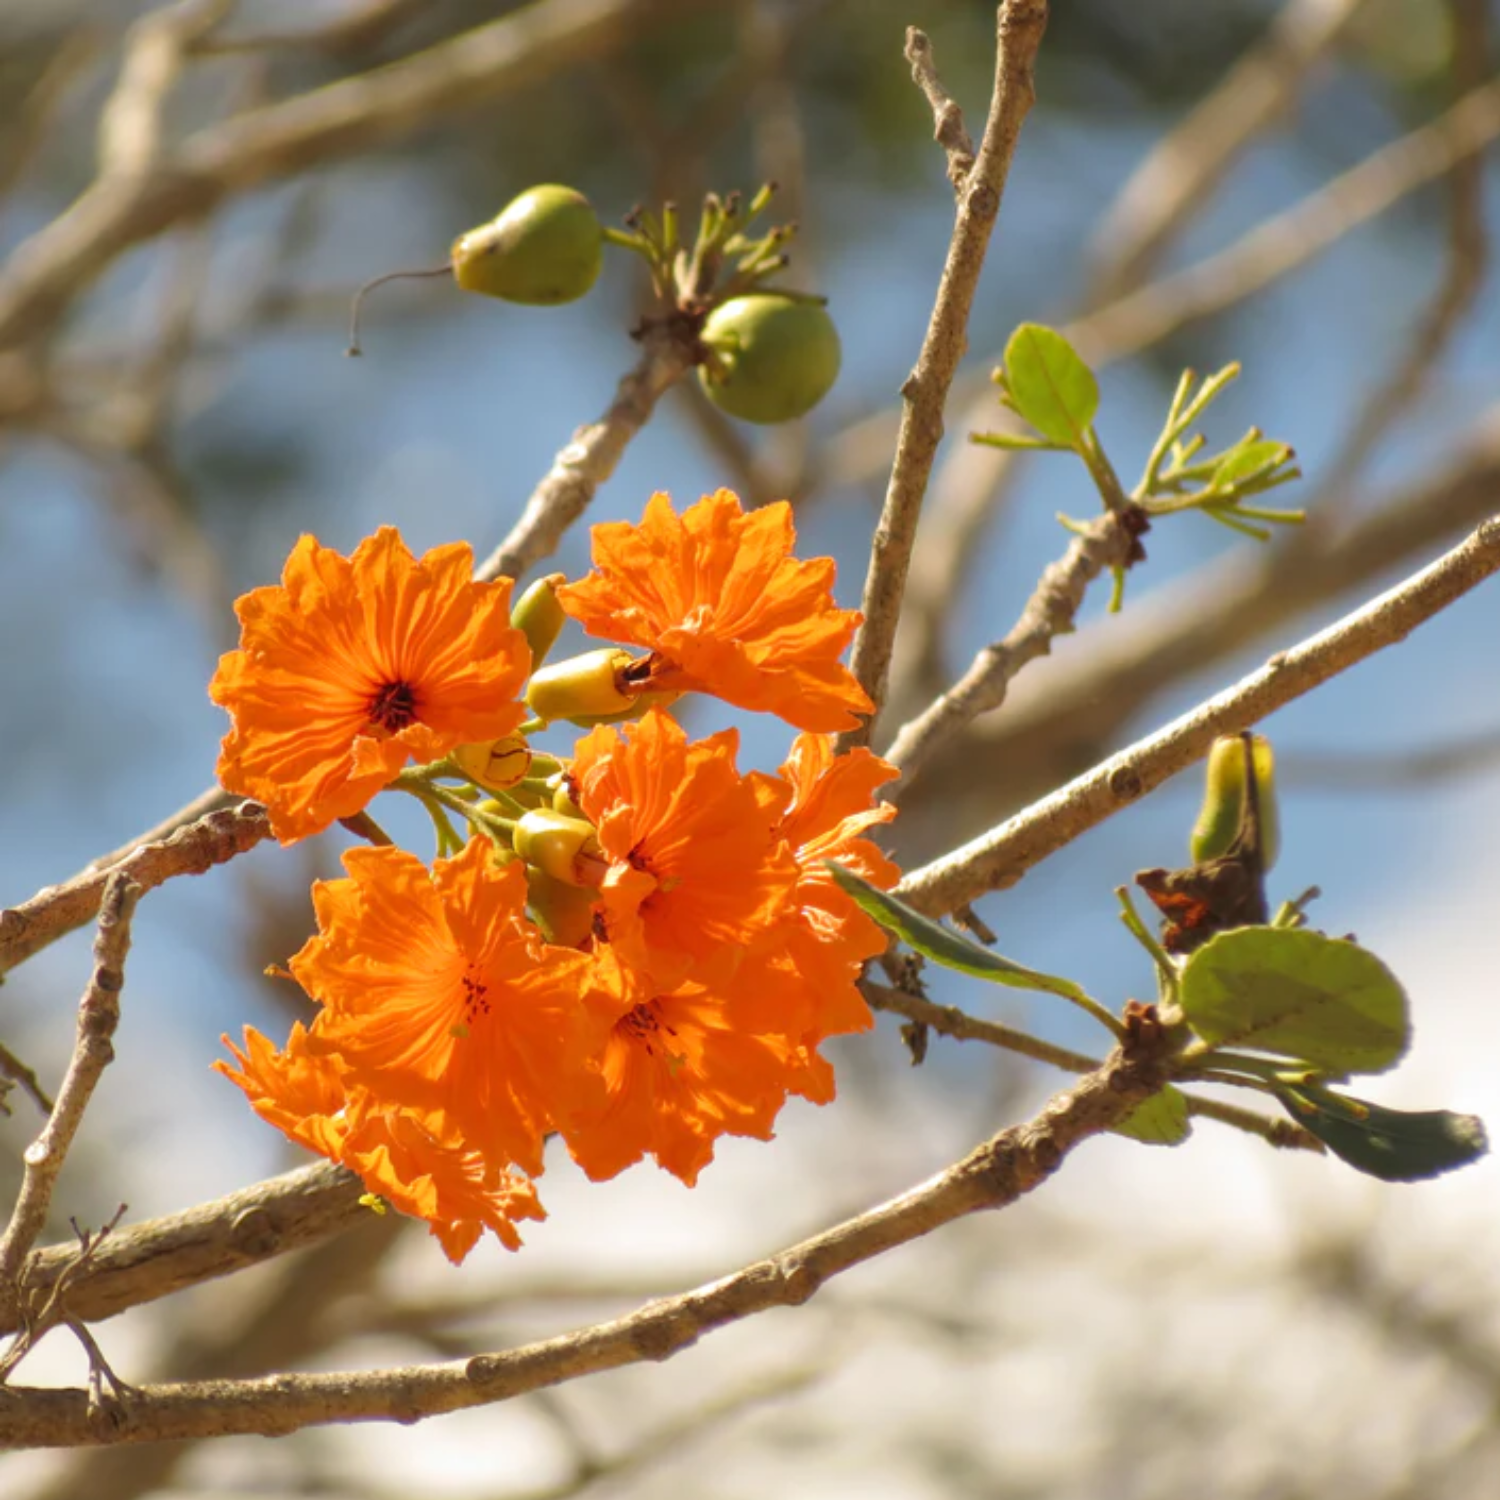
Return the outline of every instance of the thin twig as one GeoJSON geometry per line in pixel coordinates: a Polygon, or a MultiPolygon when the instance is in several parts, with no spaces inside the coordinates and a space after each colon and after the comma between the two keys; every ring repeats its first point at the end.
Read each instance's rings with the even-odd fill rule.
{"type": "Polygon", "coordinates": [[[1495,512],[1500,475],[1500,407],[1495,407],[1447,463],[1370,505],[1361,504],[1343,529],[1306,528],[1288,545],[1237,549],[1220,562],[1138,598],[1126,614],[1085,630],[1066,657],[1015,684],[1004,713],[983,721],[939,755],[907,806],[922,805],[928,788],[946,784],[961,766],[976,800],[990,784],[1017,803],[1056,785],[1060,767],[1071,771],[1100,755],[1150,699],[1183,680],[1284,633],[1307,614],[1387,576],[1413,556],[1429,552],[1495,512]],[[973,774],[977,765],[997,768],[989,782],[973,774]]]}
{"type": "Polygon", "coordinates": [[[1399,640],[1500,569],[1500,517],[1494,517],[1435,563],[1294,648],[1274,655],[1259,670],[1039,801],[1014,818],[943,857],[906,875],[895,892],[925,913],[939,914],[1016,883],[1030,868],[1206,754],[1215,737],[1249,728],[1262,718],[1371,655],[1399,640]]]}
{"type": "Polygon", "coordinates": [[[939,1004],[924,997],[866,979],[860,985],[861,992],[873,1009],[901,1015],[940,1034],[956,1040],[976,1040],[1072,1073],[1088,1073],[1099,1066],[1099,1059],[1051,1043],[1000,1023],[973,1016],[956,1006],[939,1004]]]}
{"type": "Polygon", "coordinates": [[[509,1351],[435,1365],[139,1387],[108,1430],[89,1423],[86,1391],[13,1387],[0,1407],[0,1444],[13,1447],[84,1446],[108,1442],[146,1442],[249,1433],[276,1435],[323,1423],[387,1419],[410,1423],[432,1415],[498,1402],[592,1372],[669,1358],[713,1330],[774,1307],[802,1305],[833,1277],[972,1212],[1006,1207],[1045,1181],[1080,1142],[1108,1129],[1161,1087],[1165,1060],[1158,1046],[1145,1043],[1128,1052],[1116,1051],[1102,1067],[1050,1101],[1032,1121],[1000,1132],[948,1169],[900,1196],[784,1251],[685,1294],[655,1301],[622,1318],[509,1351]]]}
{"type": "Polygon", "coordinates": [[[652,0],[554,0],[550,5],[526,7],[392,64],[248,112],[195,133],[161,158],[150,173],[99,179],[62,214],[17,248],[0,278],[0,346],[9,346],[46,332],[122,252],[176,224],[205,216],[233,195],[408,136],[520,85],[535,87],[555,71],[610,46],[629,33],[629,21],[652,0]]]}
{"type": "MultiPolygon", "coordinates": [[[[1223,250],[1066,324],[1062,332],[1095,369],[1145,350],[1195,322],[1227,310],[1308,263],[1358,227],[1453,168],[1456,163],[1483,151],[1500,133],[1500,79],[1470,93],[1442,117],[1387,145],[1278,215],[1267,218],[1223,250]]],[[[858,485],[883,463],[905,409],[881,411],[850,426],[829,443],[817,479],[821,486],[858,485]]],[[[979,369],[955,382],[955,394],[968,405],[960,425],[973,431],[991,423],[995,397],[988,371],[1001,361],[998,352],[979,369]]],[[[990,453],[992,475],[1009,454],[990,453]]]]}
{"type": "Polygon", "coordinates": [[[55,1107],[54,1103],[44,1090],[34,1070],[26,1064],[5,1044],[0,1043],[0,1074],[18,1084],[44,1114],[50,1115],[55,1107]]]}
{"type": "Polygon", "coordinates": [[[1110,510],[1075,535],[1062,558],[1046,567],[1015,625],[1002,641],[983,647],[962,677],[898,732],[885,758],[902,771],[902,780],[887,791],[888,800],[897,801],[937,750],[982,714],[1003,704],[1011,681],[1024,666],[1049,652],[1054,637],[1071,631],[1089,584],[1107,569],[1126,567],[1138,538],[1117,511],[1110,510]]]}
{"type": "Polygon", "coordinates": [[[130,945],[130,921],[143,889],[125,874],[112,874],[103,898],[94,947],[94,970],[79,1006],[77,1040],[53,1109],[41,1133],[24,1154],[24,1175],[16,1204],[0,1243],[0,1305],[10,1306],[19,1298],[21,1268],[45,1225],[53,1189],[97,1082],[114,1054],[111,1040],[119,1020],[119,993],[123,985],[123,964],[130,945]]]}
{"type": "Polygon", "coordinates": [[[911,68],[913,80],[926,97],[934,117],[934,139],[944,150],[948,163],[948,175],[956,196],[960,197],[975,163],[974,146],[963,120],[961,109],[948,93],[937,73],[930,40],[924,32],[915,27],[908,27],[904,54],[911,68]]]}
{"type": "Polygon", "coordinates": [[[0,975],[58,938],[89,923],[99,911],[110,880],[116,873],[125,875],[144,892],[179,874],[200,874],[240,854],[271,835],[265,810],[254,802],[241,802],[238,806],[204,815],[162,841],[138,846],[119,863],[102,870],[90,869],[62,884],[44,889],[19,906],[0,911],[0,975]]]}
{"type": "MultiPolygon", "coordinates": [[[[1022,124],[1034,100],[1033,66],[1048,18],[1046,0],[1004,0],[997,10],[997,53],[993,95],[980,150],[959,199],[955,225],[929,325],[915,367],[902,388],[903,403],[893,462],[882,513],[873,540],[862,605],[864,619],[851,652],[851,669],[879,711],[885,696],[894,639],[921,506],[944,429],[943,412],[957,367],[966,347],[966,332],[975,293],[1022,124]]],[[[843,748],[868,742],[873,718],[841,738],[843,748]]]]}
{"type": "MultiPolygon", "coordinates": [[[[954,1040],[976,1040],[1073,1073],[1086,1073],[1099,1066],[1098,1059],[1063,1048],[999,1023],[973,1016],[956,1006],[938,1004],[924,997],[866,980],[861,985],[861,991],[874,1009],[895,1013],[954,1040]]],[[[1323,1152],[1323,1143],[1290,1120],[1272,1118],[1253,1111],[1184,1091],[1190,1115],[1208,1118],[1256,1136],[1277,1147],[1323,1152]]]]}
{"type": "Polygon", "coordinates": [[[641,356],[634,368],[621,379],[611,405],[599,421],[579,428],[530,496],[521,515],[504,541],[476,570],[476,577],[488,581],[502,575],[518,579],[531,565],[554,552],[567,528],[582,515],[600,485],[612,474],[629,443],[649,419],[660,397],[692,368],[692,349],[679,328],[663,324],[645,330],[641,356]]]}

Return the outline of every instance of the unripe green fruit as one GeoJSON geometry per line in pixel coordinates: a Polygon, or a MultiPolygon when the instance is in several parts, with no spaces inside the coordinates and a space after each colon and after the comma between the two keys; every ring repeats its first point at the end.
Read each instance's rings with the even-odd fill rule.
{"type": "Polygon", "coordinates": [[[526,305],[558,305],[579,299],[591,289],[600,274],[603,254],[603,229],[593,208],[581,192],[559,185],[542,185],[521,193],[493,220],[460,236],[451,249],[453,278],[462,289],[526,305]]]}
{"type": "Polygon", "coordinates": [[[752,294],[730,299],[708,315],[700,337],[716,358],[717,366],[700,365],[699,378],[709,399],[728,414],[752,423],[771,424],[795,420],[810,411],[832,387],[841,366],[841,345],[834,323],[822,305],[774,294],[752,294]]]}

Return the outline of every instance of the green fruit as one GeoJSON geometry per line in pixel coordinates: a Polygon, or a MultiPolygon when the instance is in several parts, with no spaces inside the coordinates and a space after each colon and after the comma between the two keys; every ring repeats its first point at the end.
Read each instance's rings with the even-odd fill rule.
{"type": "Polygon", "coordinates": [[[805,416],[826,394],[838,376],[841,360],[840,340],[832,320],[822,305],[773,294],[753,294],[733,298],[715,309],[705,321],[700,337],[715,359],[699,367],[699,378],[709,399],[728,414],[752,423],[775,424],[805,416]]]}
{"type": "Polygon", "coordinates": [[[603,229],[589,201],[573,188],[544,184],[521,193],[493,220],[460,236],[451,249],[452,275],[462,289],[526,305],[559,305],[583,297],[596,282],[603,262],[603,229]]]}

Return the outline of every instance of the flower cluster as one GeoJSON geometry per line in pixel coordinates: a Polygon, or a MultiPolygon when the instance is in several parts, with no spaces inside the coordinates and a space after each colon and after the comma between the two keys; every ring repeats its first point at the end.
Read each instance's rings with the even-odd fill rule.
{"type": "Polygon", "coordinates": [[[768,1138],[789,1094],[827,1103],[835,1083],[820,1043],[873,1024],[856,981],[886,939],[827,873],[833,860],[886,887],[898,873],[865,834],[895,811],[875,794],[896,772],[865,749],[835,756],[829,732],[854,725],[871,704],[840,660],[860,617],[833,605],[833,562],[795,560],[790,509],[784,502],[748,513],[724,490],[677,514],[666,495],[652,497],[641,524],[594,527],[594,572],[580,582],[545,578],[512,607],[512,581],[473,582],[467,546],[438,547],[418,561],[388,527],[344,557],[304,536],[287,562],[281,586],[257,589],[239,601],[242,644],[223,658],[209,691],[233,718],[218,767],[223,786],[261,800],[284,844],[344,821],[372,841],[344,854],[345,876],[313,886],[318,929],[288,966],[320,1010],[279,1049],[252,1029],[219,1067],[272,1125],[359,1175],[372,1195],[428,1221],[450,1259],[460,1261],[487,1228],[515,1249],[516,1221],[543,1216],[534,1188],[548,1135],[557,1134],[590,1178],[605,1179],[647,1156],[691,1186],[723,1134],[768,1138]],[[665,709],[688,690],[776,714],[800,730],[779,772],[739,771],[735,730],[692,741],[665,709]],[[388,787],[416,795],[439,831],[432,865],[392,844],[365,809],[388,787]],[[541,666],[568,616],[617,646],[541,666]],[[534,751],[528,737],[561,720],[585,730],[567,759],[534,751]]]}

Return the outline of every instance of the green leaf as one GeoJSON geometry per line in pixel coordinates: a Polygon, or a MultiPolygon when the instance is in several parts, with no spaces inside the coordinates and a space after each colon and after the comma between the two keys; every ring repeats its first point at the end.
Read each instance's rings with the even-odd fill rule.
{"type": "Polygon", "coordinates": [[[916,950],[940,965],[1009,987],[1053,993],[1082,1003],[1088,999],[1080,987],[1066,979],[1032,970],[1009,960],[947,928],[832,860],[823,862],[838,883],[866,913],[916,950]]]}
{"type": "Polygon", "coordinates": [[[1004,353],[1006,386],[1014,408],[1045,440],[1080,452],[1099,405],[1099,390],[1093,373],[1060,333],[1039,324],[1023,324],[1012,334],[1004,353]]]}
{"type": "Polygon", "coordinates": [[[1112,1128],[1114,1133],[1148,1144],[1169,1146],[1180,1144],[1192,1133],[1186,1096],[1173,1085],[1166,1085],[1156,1094],[1139,1105],[1112,1128]]]}
{"type": "Polygon", "coordinates": [[[1247,480],[1268,474],[1293,457],[1293,450],[1286,444],[1270,440],[1244,442],[1227,452],[1216,466],[1210,486],[1217,491],[1228,491],[1247,480]]]}
{"type": "Polygon", "coordinates": [[[1388,1109],[1327,1090],[1303,1089],[1281,1091],[1278,1096],[1292,1118],[1326,1144],[1330,1151],[1356,1169],[1386,1181],[1408,1182],[1434,1177],[1476,1161],[1488,1151],[1487,1133],[1479,1117],[1443,1111],[1408,1112],[1388,1109]]]}
{"type": "Polygon", "coordinates": [[[1378,958],[1353,943],[1310,931],[1256,926],[1221,933],[1192,955],[1180,977],[1180,1004],[1193,1031],[1211,1046],[1240,1046],[1301,1061],[1334,1075],[1382,1072],[1401,1058],[1409,1043],[1407,1000],[1401,985],[1378,958]]]}

